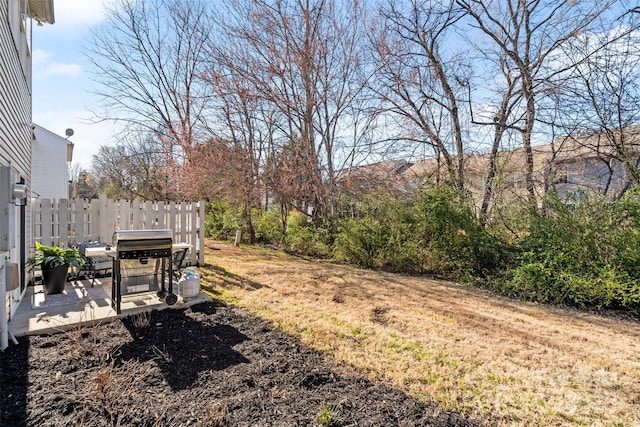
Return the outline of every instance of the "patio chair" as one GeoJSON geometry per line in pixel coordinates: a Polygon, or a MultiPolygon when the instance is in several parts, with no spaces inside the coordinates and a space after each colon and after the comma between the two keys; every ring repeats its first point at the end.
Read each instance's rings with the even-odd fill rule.
{"type": "Polygon", "coordinates": [[[179,281],[183,271],[186,266],[185,263],[186,256],[188,252],[189,248],[183,248],[173,253],[172,266],[175,281],[179,281]]]}
{"type": "Polygon", "coordinates": [[[92,241],[90,242],[83,242],[79,244],[78,249],[84,261],[84,265],[79,269],[77,276],[82,275],[91,279],[91,286],[94,286],[96,277],[98,272],[103,272],[103,275],[107,275],[112,268],[113,267],[112,258],[108,256],[86,256],[86,248],[107,247],[105,243],[97,241],[92,241]]]}

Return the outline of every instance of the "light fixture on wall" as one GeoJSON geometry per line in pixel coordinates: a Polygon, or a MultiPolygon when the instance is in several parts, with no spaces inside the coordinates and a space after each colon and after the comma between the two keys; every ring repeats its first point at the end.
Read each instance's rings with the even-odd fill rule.
{"type": "Polygon", "coordinates": [[[12,191],[12,198],[14,199],[15,205],[21,206],[26,204],[27,187],[25,183],[14,183],[12,191]]]}

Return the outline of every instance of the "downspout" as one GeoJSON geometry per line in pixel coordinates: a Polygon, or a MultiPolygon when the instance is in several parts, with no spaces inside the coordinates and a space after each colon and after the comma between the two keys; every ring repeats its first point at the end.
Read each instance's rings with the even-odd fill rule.
{"type": "Polygon", "coordinates": [[[0,260],[0,297],[1,295],[0,301],[0,350],[4,351],[8,346],[8,323],[6,301],[6,269],[5,265],[6,261],[3,256],[0,260]]]}
{"type": "MultiPolygon", "coordinates": [[[[26,271],[25,267],[26,257],[26,196],[19,204],[19,230],[20,236],[19,249],[20,271],[19,269],[20,281],[20,292],[21,294],[25,291],[26,287],[26,271]]],[[[25,179],[21,175],[18,183],[25,184],[25,179]]]]}

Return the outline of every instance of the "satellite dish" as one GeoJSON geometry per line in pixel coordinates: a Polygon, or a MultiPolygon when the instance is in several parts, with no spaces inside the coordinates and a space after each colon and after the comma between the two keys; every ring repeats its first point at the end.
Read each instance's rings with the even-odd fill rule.
{"type": "Polygon", "coordinates": [[[74,135],[74,133],[73,129],[69,128],[67,129],[66,129],[65,133],[67,138],[70,137],[74,135]]]}

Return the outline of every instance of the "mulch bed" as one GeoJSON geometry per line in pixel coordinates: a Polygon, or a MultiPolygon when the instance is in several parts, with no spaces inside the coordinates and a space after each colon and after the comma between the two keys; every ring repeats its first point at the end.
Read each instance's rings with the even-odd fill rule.
{"type": "Polygon", "coordinates": [[[456,413],[440,411],[433,405],[425,405],[386,385],[363,378],[347,367],[334,365],[298,341],[242,310],[215,302],[199,304],[183,310],[173,309],[153,312],[146,316],[138,315],[110,323],[49,336],[21,337],[18,346],[12,344],[0,356],[0,426],[7,426],[117,426],[311,426],[315,425],[356,426],[470,426],[475,424],[456,413]]]}

